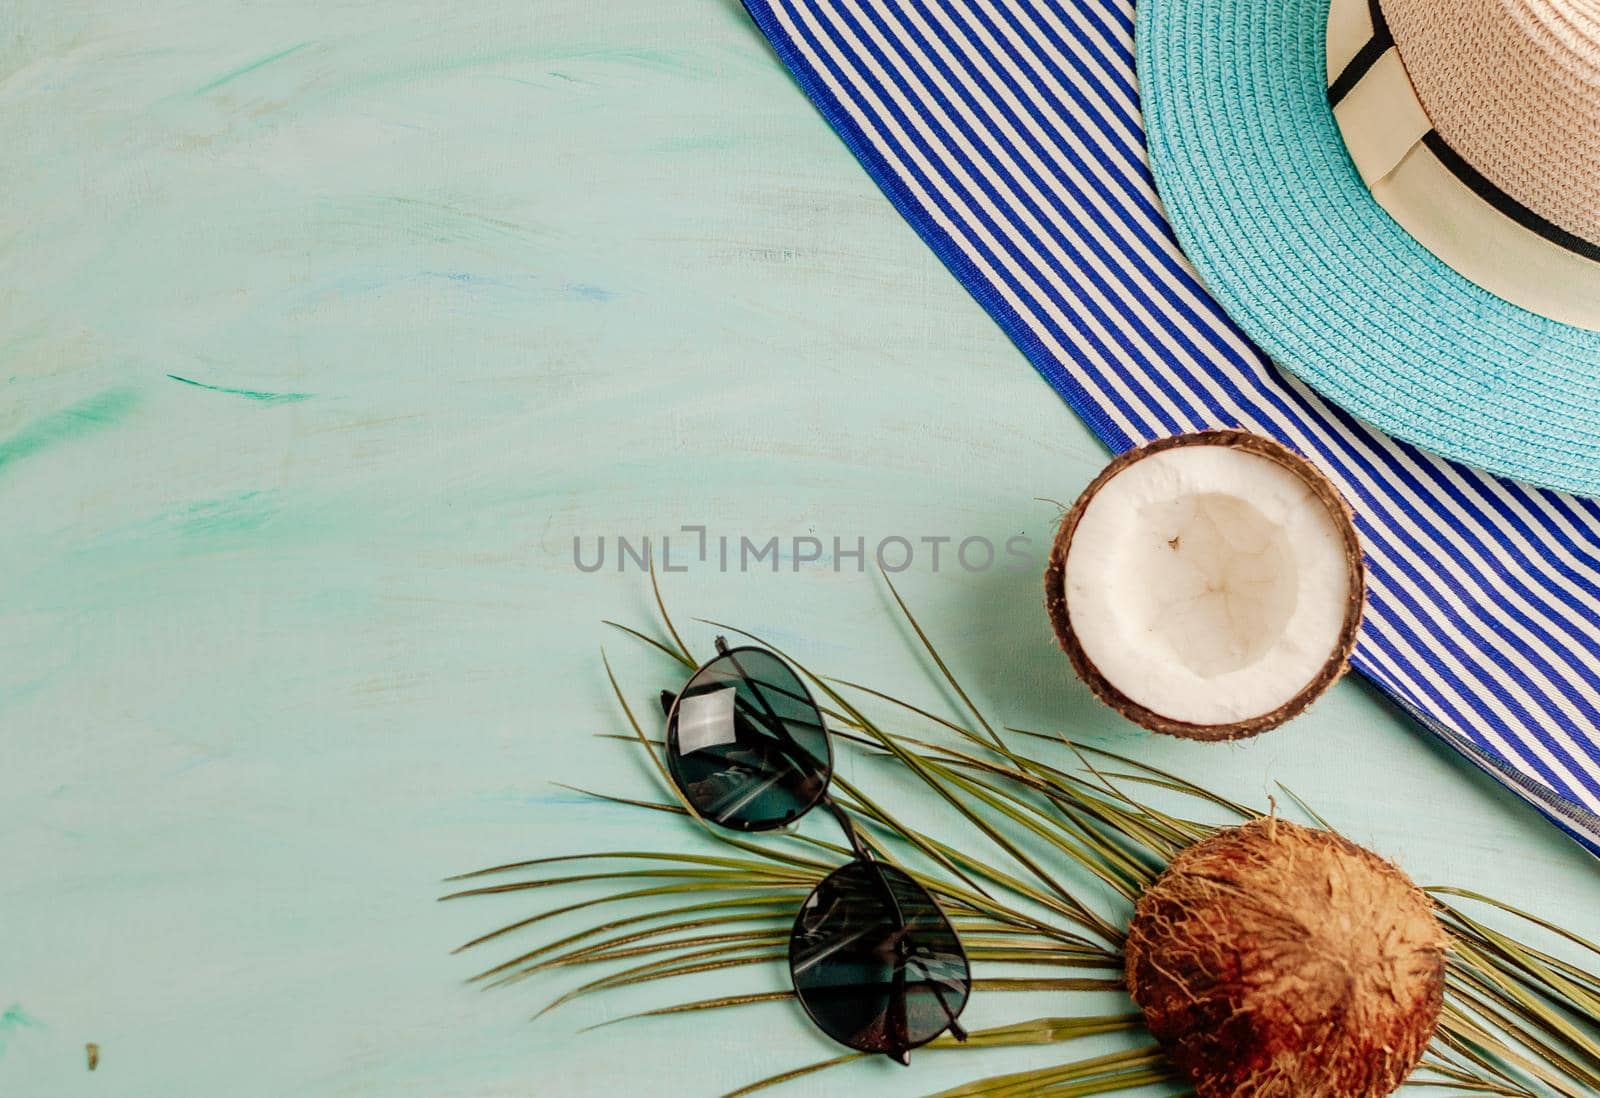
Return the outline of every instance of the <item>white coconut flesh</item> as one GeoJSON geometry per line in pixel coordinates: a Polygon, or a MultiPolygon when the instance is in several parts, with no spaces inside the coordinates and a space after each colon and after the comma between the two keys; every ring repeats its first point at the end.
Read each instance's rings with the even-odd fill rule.
{"type": "Polygon", "coordinates": [[[1342,517],[1297,474],[1267,457],[1225,445],[1189,445],[1152,452],[1105,481],[1083,510],[1066,555],[1063,580],[1070,625],[1085,656],[1107,681],[1129,699],[1164,718],[1198,725],[1229,725],[1273,712],[1299,695],[1338,653],[1351,591],[1342,517]]]}

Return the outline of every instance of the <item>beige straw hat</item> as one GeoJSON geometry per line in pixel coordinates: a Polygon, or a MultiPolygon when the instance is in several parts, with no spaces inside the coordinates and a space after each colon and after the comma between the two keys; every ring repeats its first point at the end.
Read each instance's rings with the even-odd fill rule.
{"type": "Polygon", "coordinates": [[[1453,269],[1496,295],[1546,317],[1600,330],[1600,2],[1580,0],[1332,0],[1328,25],[1327,54],[1331,104],[1350,155],[1377,201],[1416,239],[1453,269]]]}
{"type": "Polygon", "coordinates": [[[1279,364],[1348,412],[1406,441],[1499,474],[1588,495],[1600,495],[1600,0],[1139,0],[1139,77],[1151,166],[1174,233],[1210,290],[1240,327],[1279,364]]]}

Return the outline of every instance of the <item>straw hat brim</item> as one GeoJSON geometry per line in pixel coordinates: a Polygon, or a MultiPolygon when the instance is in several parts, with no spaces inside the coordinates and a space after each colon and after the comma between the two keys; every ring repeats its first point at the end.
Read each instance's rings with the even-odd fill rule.
{"type": "Polygon", "coordinates": [[[1504,301],[1451,270],[1408,235],[1372,198],[1351,162],[1327,103],[1325,41],[1328,0],[1140,0],[1137,9],[1138,68],[1150,161],[1174,233],[1210,290],[1240,327],[1280,365],[1350,413],[1408,442],[1497,474],[1585,495],[1600,495],[1600,333],[1555,322],[1504,301]]]}

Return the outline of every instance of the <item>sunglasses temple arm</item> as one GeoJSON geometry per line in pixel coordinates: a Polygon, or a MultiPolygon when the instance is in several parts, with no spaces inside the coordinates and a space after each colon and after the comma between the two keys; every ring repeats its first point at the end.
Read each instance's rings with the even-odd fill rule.
{"type": "Polygon", "coordinates": [[[945,998],[944,990],[935,983],[930,985],[940,1006],[947,1018],[947,1027],[952,1037],[959,1042],[965,1042],[968,1038],[968,1033],[959,1023],[956,1015],[951,1009],[945,998]]]}
{"type": "MultiPolygon", "coordinates": [[[[841,827],[856,859],[871,870],[892,913],[896,929],[903,932],[906,928],[903,912],[879,864],[861,840],[858,832],[849,816],[830,796],[824,795],[822,801],[841,827]]],[[[895,1046],[885,1052],[888,1057],[904,1065],[910,1065],[910,1050],[904,1047],[905,974],[903,964],[897,964],[893,978],[894,986],[890,1017],[886,1020],[895,1035],[895,1046]]]]}
{"type": "Polygon", "coordinates": [[[736,657],[730,653],[724,638],[719,636],[716,641],[720,655],[726,657],[746,682],[751,684],[751,691],[771,722],[769,729],[782,740],[793,742],[788,733],[786,725],[767,698],[763,690],[755,688],[756,680],[749,675],[736,657]]]}
{"type": "MultiPolygon", "coordinates": [[[[856,858],[871,867],[890,903],[898,928],[903,930],[905,926],[903,915],[894,894],[876,861],[862,843],[850,817],[831,797],[825,796],[822,801],[838,822],[848,841],[856,858]]],[[[959,1023],[945,998],[944,991],[936,983],[931,986],[934,994],[947,1018],[949,1031],[956,1040],[965,1042],[969,1034],[959,1023]]]]}
{"type": "Polygon", "coordinates": [[[870,868],[892,912],[897,930],[904,931],[906,927],[904,916],[894,892],[877,861],[861,840],[857,831],[848,814],[829,795],[824,794],[821,803],[825,805],[839,824],[845,835],[855,857],[870,868]]]}

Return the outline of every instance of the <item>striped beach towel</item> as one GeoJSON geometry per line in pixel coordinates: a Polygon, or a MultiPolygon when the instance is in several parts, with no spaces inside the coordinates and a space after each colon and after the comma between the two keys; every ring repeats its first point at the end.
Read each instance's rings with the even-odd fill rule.
{"type": "Polygon", "coordinates": [[[1600,503],[1530,488],[1429,456],[1362,425],[1273,367],[1205,292],[1166,226],[1147,165],[1135,73],[1133,8],[1129,0],[745,0],[755,20],[811,99],[893,203],[1066,401],[1114,452],[1182,431],[1235,426],[1275,437],[1318,463],[1353,505],[1369,562],[1369,606],[1353,665],[1437,735],[1537,807],[1591,851],[1600,855],[1600,503]]]}

